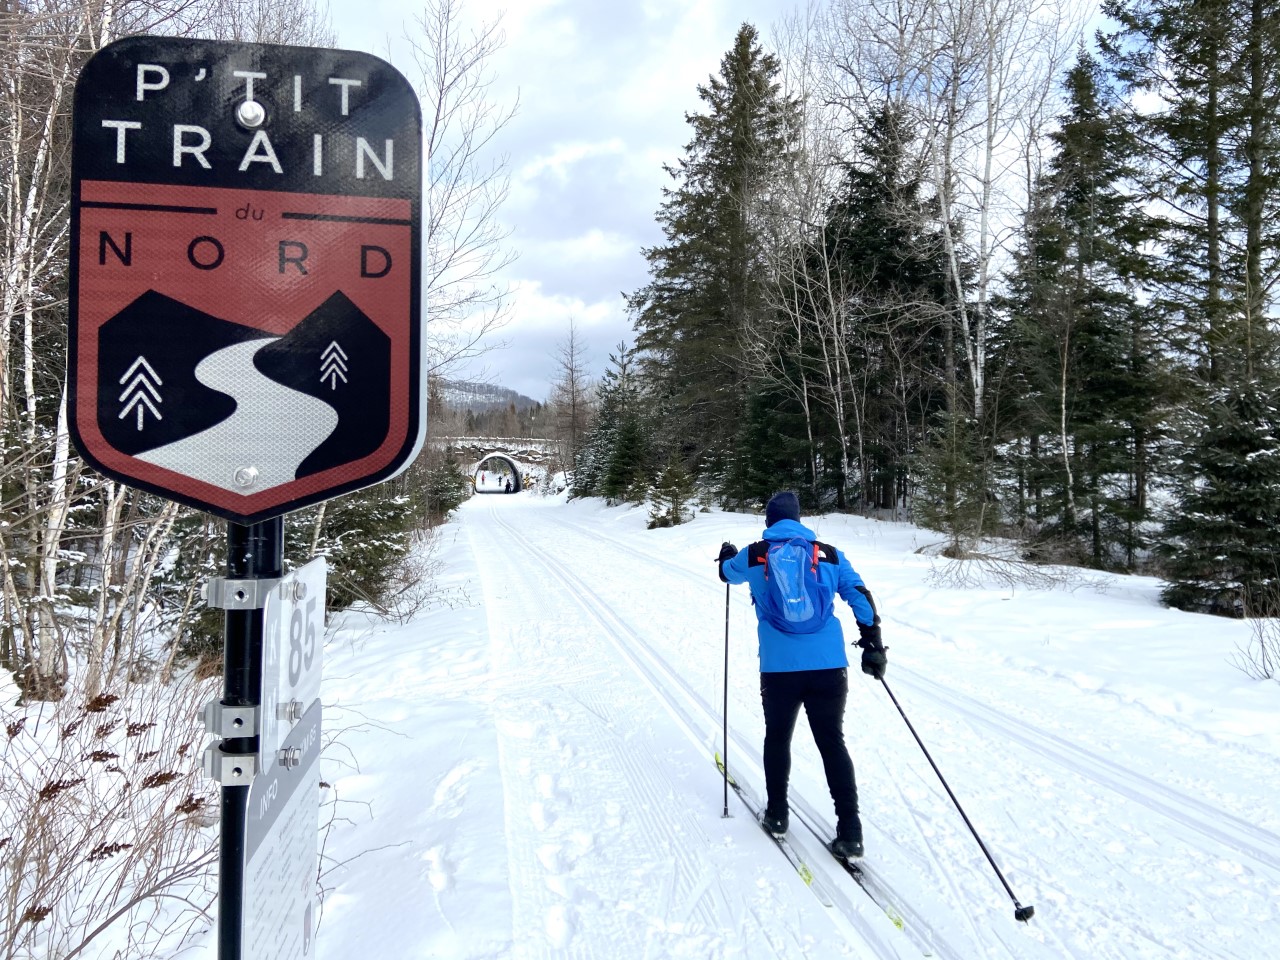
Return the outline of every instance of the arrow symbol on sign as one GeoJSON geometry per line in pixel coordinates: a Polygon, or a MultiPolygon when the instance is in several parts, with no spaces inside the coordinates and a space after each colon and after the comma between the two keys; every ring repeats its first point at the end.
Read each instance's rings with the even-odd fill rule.
{"type": "Polygon", "coordinates": [[[163,418],[157,406],[163,402],[157,388],[164,382],[141,354],[118,381],[123,385],[128,381],[118,400],[125,405],[117,418],[123,419],[132,411],[136,413],[137,431],[144,430],[146,412],[149,410],[157,421],[163,418]]]}
{"type": "Polygon", "coordinates": [[[331,385],[331,390],[336,390],[336,385],[339,378],[345,383],[349,381],[346,375],[348,357],[336,341],[332,341],[322,354],[322,366],[320,379],[323,383],[327,378],[331,385]]]}

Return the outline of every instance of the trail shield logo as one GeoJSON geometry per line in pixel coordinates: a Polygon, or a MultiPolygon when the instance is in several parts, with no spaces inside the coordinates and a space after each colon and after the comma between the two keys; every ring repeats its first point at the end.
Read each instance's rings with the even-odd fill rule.
{"type": "Polygon", "coordinates": [[[357,52],[135,36],[109,45],[88,62],[77,83],[74,111],[69,379],[73,438],[84,457],[106,475],[243,524],[262,520],[386,479],[411,463],[423,441],[420,275],[421,118],[416,97],[405,79],[385,61],[357,52]]]}

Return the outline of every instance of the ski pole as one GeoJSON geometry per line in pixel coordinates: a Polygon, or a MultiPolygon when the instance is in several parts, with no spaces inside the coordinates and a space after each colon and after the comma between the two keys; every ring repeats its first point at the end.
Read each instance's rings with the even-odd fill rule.
{"type": "Polygon", "coordinates": [[[730,611],[730,585],[726,583],[725,630],[724,677],[723,690],[723,704],[722,709],[724,757],[723,772],[724,806],[722,818],[730,817],[728,806],[728,794],[729,790],[727,756],[728,732],[727,715],[728,693],[729,641],[730,611]]]}
{"type": "Polygon", "coordinates": [[[948,794],[1013,902],[1015,906],[1015,920],[1027,923],[1034,915],[1034,906],[1029,904],[1025,906],[1021,905],[995,861],[939,769],[883,677],[879,677],[880,681],[948,794]]]}

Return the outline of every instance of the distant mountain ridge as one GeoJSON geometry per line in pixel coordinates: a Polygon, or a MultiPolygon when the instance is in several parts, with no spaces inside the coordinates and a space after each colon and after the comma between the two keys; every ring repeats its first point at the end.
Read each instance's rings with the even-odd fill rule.
{"type": "Polygon", "coordinates": [[[444,380],[441,384],[441,393],[446,404],[451,408],[459,410],[470,410],[476,413],[481,413],[497,409],[506,409],[513,402],[518,412],[536,406],[539,402],[510,389],[484,383],[444,380]]]}

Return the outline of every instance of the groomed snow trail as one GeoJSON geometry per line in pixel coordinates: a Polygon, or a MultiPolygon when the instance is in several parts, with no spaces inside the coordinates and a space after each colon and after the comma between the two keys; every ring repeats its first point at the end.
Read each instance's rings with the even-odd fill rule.
{"type": "Polygon", "coordinates": [[[480,562],[495,673],[506,679],[493,707],[499,737],[516,958],[600,956],[600,943],[612,944],[618,957],[871,957],[841,917],[821,908],[750,820],[721,820],[720,785],[709,748],[692,740],[653,675],[644,673],[619,645],[630,642],[624,621],[594,594],[583,570],[608,562],[599,542],[581,564],[566,555],[565,544],[549,544],[555,525],[541,526],[544,511],[512,509],[519,501],[467,512],[466,532],[480,562]]]}
{"type": "MultiPolygon", "coordinates": [[[[1037,907],[1031,925],[1015,923],[1012,904],[880,685],[851,668],[846,733],[857,772],[868,854],[864,869],[906,925],[899,932],[820,847],[835,822],[821,764],[804,721],[797,725],[792,768],[793,843],[833,890],[834,909],[823,908],[730,794],[731,819],[721,819],[723,785],[711,759],[722,740],[727,588],[716,579],[713,557],[725,538],[742,545],[759,535],[759,518],[712,513],[676,529],[645,531],[642,510],[524,496],[473,498],[441,534],[442,580],[456,599],[410,624],[382,625],[343,614],[326,689],[326,724],[361,771],[325,768],[354,824],[334,828],[319,960],[372,952],[385,957],[517,958],[937,957],[941,960],[1269,960],[1280,953],[1280,739],[1271,732],[1272,687],[1244,682],[1223,662],[1239,642],[1239,625],[1162,610],[1153,599],[1158,586],[1136,578],[1108,578],[1098,589],[1033,591],[931,585],[914,528],[836,516],[821,519],[818,534],[846,551],[877,597],[890,650],[889,683],[1022,902],[1037,907]]],[[[728,707],[730,767],[760,795],[762,738],[754,618],[745,589],[729,591],[728,707]]]]}
{"type": "MultiPolygon", "coordinates": [[[[1072,697],[1070,711],[1060,711],[1062,682],[1000,664],[984,670],[982,654],[924,656],[931,636],[928,597],[897,604],[893,581],[860,564],[887,615],[892,667],[888,678],[1022,902],[1037,904],[1037,918],[1028,928],[1011,922],[1012,905],[882,689],[856,671],[852,672],[848,735],[858,772],[869,839],[869,869],[893,895],[917,938],[939,956],[1103,958],[1187,957],[1250,958],[1270,955],[1250,931],[1257,925],[1273,932],[1280,921],[1280,838],[1271,825],[1256,825],[1250,798],[1265,802],[1276,763],[1195,735],[1172,719],[1110,697],[1072,697]],[[1236,798],[1219,796],[1221,778],[1195,775],[1224,761],[1239,760],[1236,798]],[[1171,900],[1183,907],[1173,916],[1163,905],[1171,900]]],[[[531,630],[553,595],[571,594],[600,611],[584,632],[614,637],[651,665],[628,680],[654,691],[670,712],[684,710],[696,736],[717,740],[723,665],[724,589],[714,575],[715,535],[695,555],[668,531],[614,534],[568,509],[521,508],[518,502],[466,515],[472,543],[514,546],[521,570],[499,567],[508,587],[534,573],[529,605],[514,613],[531,630]]],[[[731,593],[730,753],[758,769],[761,728],[753,622],[744,590],[731,593]]],[[[819,761],[803,723],[799,724],[793,772],[797,807],[829,830],[834,821],[819,761]]],[[[759,521],[744,517],[744,541],[759,521]]],[[[856,557],[857,544],[841,544],[856,557]]]]}

